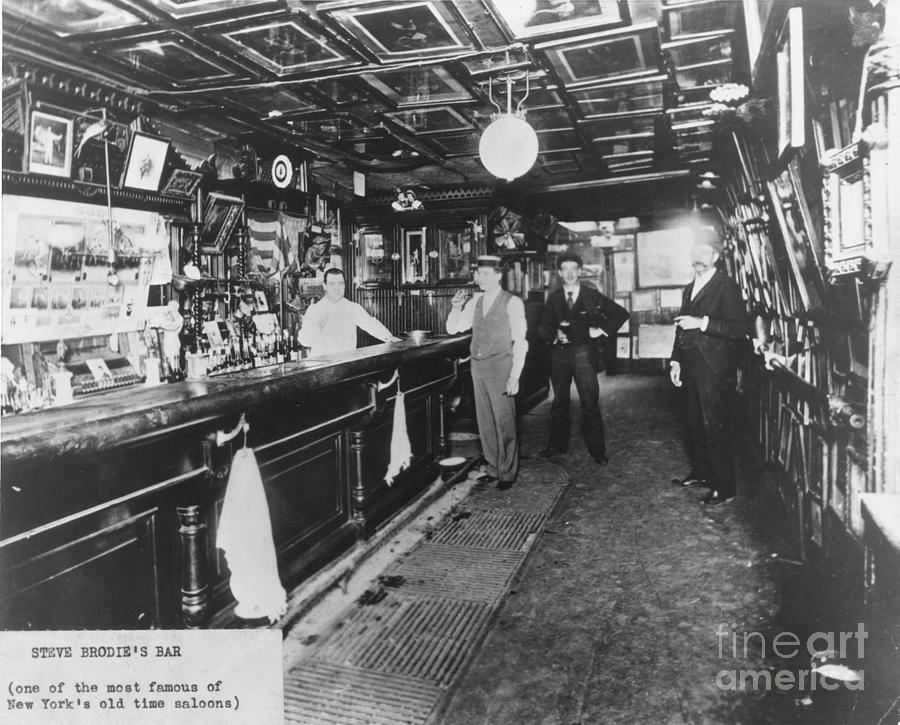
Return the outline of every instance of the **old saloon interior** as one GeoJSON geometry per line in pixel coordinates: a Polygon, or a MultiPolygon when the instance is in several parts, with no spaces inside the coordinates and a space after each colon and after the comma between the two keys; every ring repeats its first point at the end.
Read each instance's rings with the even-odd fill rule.
{"type": "MultiPolygon", "coordinates": [[[[891,268],[900,248],[900,0],[4,0],[3,5],[2,302],[0,544],[0,630],[280,629],[283,635],[285,723],[886,723],[900,720],[900,412],[898,271],[891,268]],[[710,247],[740,296],[747,327],[732,344],[737,372],[724,394],[736,451],[737,497],[705,506],[682,484],[692,462],[682,440],[686,390],[672,385],[670,360],[695,281],[691,249],[710,247]],[[498,269],[503,290],[522,301],[528,351],[515,393],[520,467],[513,488],[496,489],[497,464],[485,449],[474,335],[448,333],[447,317],[481,285],[482,269],[498,269]],[[542,331],[568,255],[575,253],[580,290],[591,286],[628,313],[624,325],[602,332],[600,394],[608,450],[589,450],[589,428],[560,448],[555,349],[542,331]],[[335,293],[360,306],[356,349],[326,352],[310,341],[319,303],[335,293]],[[856,632],[867,632],[866,653],[806,646],[816,634],[856,632]],[[791,686],[733,684],[723,671],[795,675],[791,686]],[[805,644],[797,659],[766,646],[781,632],[805,644]]],[[[575,417],[586,409],[587,391],[576,372],[575,417]]]]}

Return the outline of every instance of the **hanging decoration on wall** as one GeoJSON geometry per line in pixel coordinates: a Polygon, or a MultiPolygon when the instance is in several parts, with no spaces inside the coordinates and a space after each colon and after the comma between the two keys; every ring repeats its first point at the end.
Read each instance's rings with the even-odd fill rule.
{"type": "Polygon", "coordinates": [[[416,211],[424,209],[424,205],[422,201],[418,199],[416,192],[413,189],[407,188],[396,190],[396,198],[391,204],[392,209],[397,212],[416,211]]]}

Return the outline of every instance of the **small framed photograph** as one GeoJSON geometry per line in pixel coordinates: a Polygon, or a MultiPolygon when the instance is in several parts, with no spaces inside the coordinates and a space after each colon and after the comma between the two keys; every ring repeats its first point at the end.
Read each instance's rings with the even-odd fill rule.
{"type": "Polygon", "coordinates": [[[563,82],[568,86],[584,85],[603,81],[659,72],[657,55],[658,37],[657,26],[652,22],[629,27],[626,31],[613,31],[539,44],[536,48],[544,52],[563,82]]]}
{"type": "Polygon", "coordinates": [[[244,205],[244,201],[240,198],[217,193],[209,193],[204,208],[203,223],[200,231],[199,246],[201,252],[208,254],[218,254],[223,253],[228,241],[235,226],[240,220],[244,205]]]}
{"type": "Polygon", "coordinates": [[[64,177],[71,177],[73,133],[73,120],[35,110],[31,115],[31,120],[27,146],[28,172],[64,177]]]}
{"type": "Polygon", "coordinates": [[[260,313],[269,312],[269,307],[267,297],[263,290],[255,290],[254,292],[256,312],[260,313]]]}
{"type": "Polygon", "coordinates": [[[627,0],[578,0],[574,2],[522,2],[522,0],[490,0],[496,15],[501,21],[511,38],[516,39],[532,38],[591,28],[611,28],[627,24],[630,18],[627,0]]]}
{"type": "Polygon", "coordinates": [[[168,140],[139,132],[134,132],[132,138],[121,182],[121,187],[158,192],[170,145],[168,140]]]}
{"type": "Polygon", "coordinates": [[[175,169],[160,192],[164,195],[182,198],[192,198],[196,191],[202,180],[202,173],[187,170],[175,169]]]}
{"type": "Polygon", "coordinates": [[[403,230],[402,235],[403,244],[402,249],[402,262],[403,266],[401,277],[403,282],[409,284],[421,283],[428,281],[428,273],[426,241],[426,227],[407,229],[403,230]]]}
{"type": "Polygon", "coordinates": [[[802,147],[805,142],[805,95],[804,72],[803,21],[802,8],[796,7],[789,10],[776,46],[777,89],[778,93],[778,157],[782,158],[793,149],[802,147]]]}

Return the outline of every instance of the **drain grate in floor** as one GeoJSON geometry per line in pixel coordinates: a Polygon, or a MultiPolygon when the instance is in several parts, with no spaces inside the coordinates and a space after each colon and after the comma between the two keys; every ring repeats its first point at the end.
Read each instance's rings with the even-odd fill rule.
{"type": "Polygon", "coordinates": [[[567,484],[554,482],[548,483],[516,484],[513,488],[507,491],[497,491],[493,486],[482,491],[475,491],[466,501],[466,507],[471,510],[500,511],[510,513],[533,514],[531,513],[546,514],[552,511],[557,500],[567,484]]]}
{"type": "Polygon", "coordinates": [[[540,530],[546,518],[543,514],[523,514],[512,512],[499,512],[477,511],[467,518],[451,521],[438,532],[430,541],[434,544],[445,544],[478,548],[521,550],[525,548],[528,538],[540,530]]]}
{"type": "Polygon", "coordinates": [[[466,602],[460,600],[418,597],[410,599],[389,597],[376,605],[359,608],[313,657],[317,659],[379,672],[417,678],[443,686],[448,685],[462,665],[467,654],[478,640],[489,619],[491,608],[487,602],[466,602]]]}
{"type": "Polygon", "coordinates": [[[291,670],[285,681],[285,722],[300,725],[420,725],[426,722],[441,692],[439,687],[429,682],[318,661],[306,661],[291,670]]]}
{"type": "Polygon", "coordinates": [[[407,581],[399,591],[405,595],[436,596],[485,602],[493,602],[503,594],[524,556],[522,551],[499,551],[429,543],[420,546],[399,566],[390,573],[402,575],[407,581]]]}

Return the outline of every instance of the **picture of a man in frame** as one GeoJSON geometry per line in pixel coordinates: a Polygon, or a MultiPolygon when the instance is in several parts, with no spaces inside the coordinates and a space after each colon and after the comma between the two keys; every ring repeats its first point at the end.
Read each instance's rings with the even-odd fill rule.
{"type": "Polygon", "coordinates": [[[31,120],[31,129],[28,156],[28,171],[60,176],[69,176],[71,168],[72,121],[61,117],[34,111],[31,120]]]}

